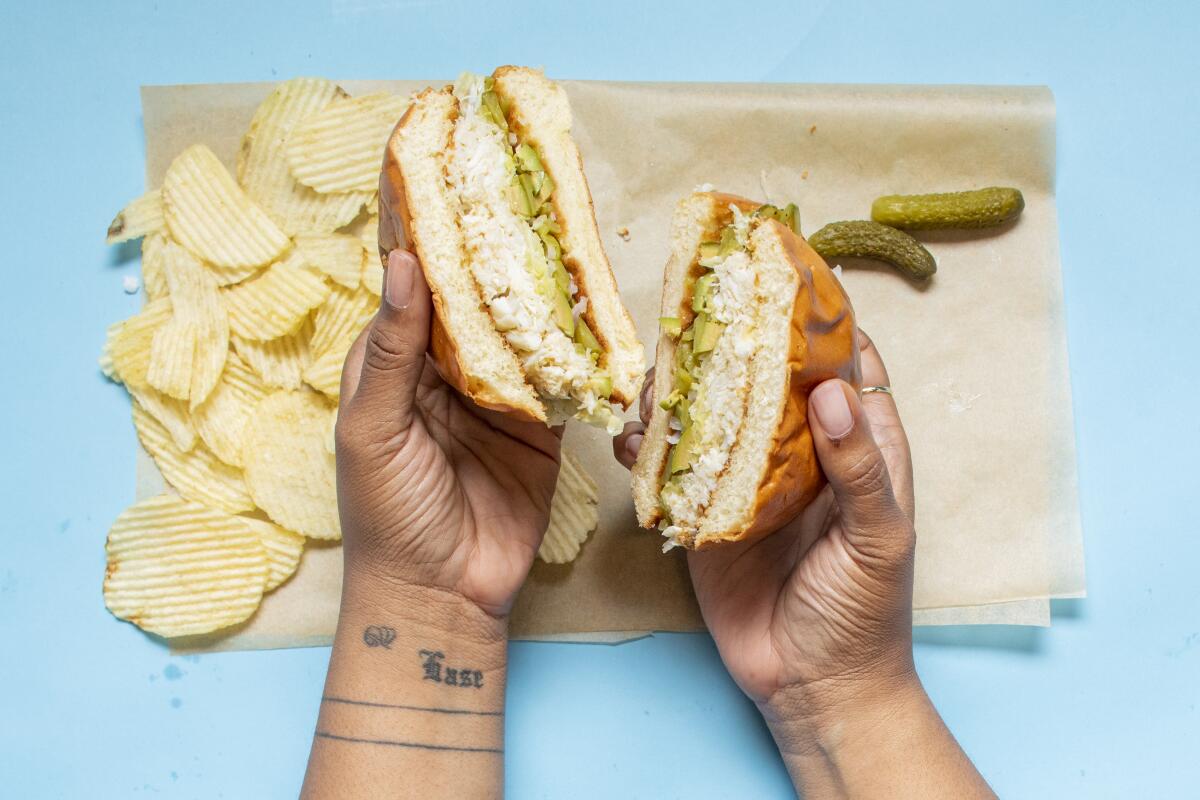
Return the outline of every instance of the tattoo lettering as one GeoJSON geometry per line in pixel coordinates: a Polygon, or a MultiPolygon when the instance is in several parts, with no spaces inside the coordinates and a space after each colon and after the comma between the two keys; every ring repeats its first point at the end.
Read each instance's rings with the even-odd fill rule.
{"type": "Polygon", "coordinates": [[[395,637],[395,629],[388,627],[371,625],[365,628],[363,634],[363,641],[369,647],[382,647],[388,650],[395,637]]]}
{"type": "Polygon", "coordinates": [[[420,650],[419,655],[423,660],[424,679],[442,683],[442,666],[441,661],[444,657],[443,653],[439,651],[420,650]]]}
{"type": "Polygon", "coordinates": [[[461,667],[446,667],[443,672],[442,660],[446,657],[441,651],[420,650],[419,654],[424,672],[424,679],[462,688],[483,688],[483,675],[482,671],[461,667]]]}

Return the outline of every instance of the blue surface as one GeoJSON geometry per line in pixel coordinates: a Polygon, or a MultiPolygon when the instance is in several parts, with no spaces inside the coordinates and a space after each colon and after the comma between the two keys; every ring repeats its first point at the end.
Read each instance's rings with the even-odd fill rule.
{"type": "MultiPolygon", "coordinates": [[[[141,299],[121,292],[121,278],[137,269],[102,244],[104,226],[118,207],[143,189],[138,84],[267,80],[307,73],[349,78],[445,76],[502,63],[542,64],[557,77],[664,80],[1049,84],[1057,94],[1059,120],[1058,193],[1090,595],[1086,601],[1056,604],[1053,629],[948,629],[918,633],[917,664],[938,707],[987,778],[1007,797],[1175,797],[1200,792],[1200,616],[1196,454],[1200,447],[1196,337],[1200,271],[1196,264],[1200,7],[1193,3],[908,3],[889,11],[858,2],[756,5],[762,12],[729,12],[733,4],[608,2],[567,14],[555,4],[479,7],[400,0],[186,3],[6,3],[0,33],[0,239],[4,248],[0,348],[4,507],[0,552],[0,792],[8,797],[291,797],[298,791],[328,654],[326,649],[177,658],[106,613],[99,594],[106,526],[132,498],[133,436],[124,392],[100,379],[95,363],[105,325],[134,311],[141,299]],[[276,22],[267,8],[291,9],[287,22],[276,22]]],[[[508,790],[511,797],[789,797],[790,789],[766,731],[724,673],[707,636],[664,635],[616,647],[525,644],[512,646],[508,726],[508,790]]]]}

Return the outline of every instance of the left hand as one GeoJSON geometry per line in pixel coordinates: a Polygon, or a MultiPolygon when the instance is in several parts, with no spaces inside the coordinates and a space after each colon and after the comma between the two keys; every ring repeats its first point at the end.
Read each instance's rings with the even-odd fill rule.
{"type": "Polygon", "coordinates": [[[343,532],[347,583],[363,572],[410,589],[427,589],[459,596],[494,617],[505,617],[530,568],[545,531],[558,472],[561,432],[537,422],[520,422],[476,406],[443,381],[426,356],[433,312],[430,292],[416,257],[402,249],[390,252],[379,313],[351,348],[344,368],[336,435],[339,508],[343,532]]]}

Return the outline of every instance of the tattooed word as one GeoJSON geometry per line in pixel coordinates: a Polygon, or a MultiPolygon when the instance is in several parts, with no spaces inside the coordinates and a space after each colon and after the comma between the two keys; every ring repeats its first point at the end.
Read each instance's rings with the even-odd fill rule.
{"type": "Polygon", "coordinates": [[[363,641],[369,647],[382,647],[388,650],[395,637],[395,631],[393,628],[381,626],[368,626],[363,633],[363,641]]]}
{"type": "Polygon", "coordinates": [[[422,660],[424,679],[459,687],[479,689],[483,687],[483,676],[482,671],[460,667],[454,668],[443,666],[444,655],[441,651],[420,650],[419,655],[422,660]]]}

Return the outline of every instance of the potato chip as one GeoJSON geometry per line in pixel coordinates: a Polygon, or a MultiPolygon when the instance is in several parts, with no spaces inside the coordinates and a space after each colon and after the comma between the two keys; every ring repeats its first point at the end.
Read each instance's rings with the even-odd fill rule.
{"type": "Polygon", "coordinates": [[[161,194],[160,190],[155,189],[132,201],[118,213],[108,228],[106,242],[111,245],[149,235],[163,230],[165,225],[164,221],[161,194]]]}
{"type": "Polygon", "coordinates": [[[369,256],[364,263],[362,281],[362,287],[368,290],[377,297],[381,296],[384,276],[385,273],[382,261],[379,257],[373,257],[369,256]]]}
{"type": "Polygon", "coordinates": [[[205,444],[224,462],[235,467],[242,467],[242,447],[245,422],[259,401],[267,394],[268,390],[257,373],[234,352],[230,352],[220,380],[208,398],[194,412],[195,429],[205,444]]]}
{"type": "Polygon", "coordinates": [[[162,194],[166,223],[172,237],[200,259],[218,268],[233,269],[249,269],[268,264],[282,254],[290,245],[288,237],[241,189],[209,148],[200,144],[187,148],[172,162],[164,178],[162,194]]]}
{"type": "Polygon", "coordinates": [[[339,284],[349,289],[355,289],[360,285],[365,251],[358,237],[346,234],[300,234],[295,237],[295,246],[309,264],[323,273],[339,284]]]}
{"type": "Polygon", "coordinates": [[[288,137],[286,155],[292,174],[297,181],[322,193],[373,190],[378,186],[381,160],[388,137],[407,107],[407,99],[384,93],[349,98],[337,98],[320,111],[306,117],[295,126],[288,137]]]}
{"type": "Polygon", "coordinates": [[[268,340],[245,339],[234,334],[231,338],[235,350],[255,371],[267,386],[272,388],[299,389],[302,383],[302,372],[312,360],[308,343],[313,331],[312,318],[308,317],[296,333],[268,340]]]}
{"type": "Polygon", "coordinates": [[[169,638],[206,633],[240,623],[251,616],[258,607],[268,576],[268,559],[260,537],[239,518],[166,493],[141,501],[123,511],[109,531],[106,547],[108,561],[104,583],[105,604],[115,616],[129,621],[148,632],[169,638]]]}
{"type": "Polygon", "coordinates": [[[163,427],[167,430],[176,449],[181,453],[188,453],[195,447],[198,437],[186,402],[168,396],[147,385],[143,387],[127,387],[133,400],[139,405],[163,427]]]}
{"type": "Polygon", "coordinates": [[[286,528],[316,539],[337,540],[341,538],[337,507],[334,456],[327,451],[325,442],[329,418],[335,411],[317,394],[306,391],[279,391],[262,399],[246,426],[244,450],[245,476],[255,503],[275,522],[286,528]]]}
{"type": "Polygon", "coordinates": [[[558,480],[551,505],[549,526],[537,554],[538,558],[549,563],[560,564],[567,563],[575,559],[588,536],[598,525],[599,517],[598,486],[575,456],[563,450],[558,480]]]}
{"type": "Polygon", "coordinates": [[[319,358],[335,344],[339,345],[348,335],[352,339],[367,325],[379,306],[379,299],[364,290],[351,291],[336,285],[314,313],[314,332],[309,345],[314,358],[319,358]]]}
{"type": "Polygon", "coordinates": [[[304,549],[305,537],[281,527],[269,521],[243,516],[242,521],[258,535],[266,553],[268,572],[264,591],[269,592],[286,582],[297,569],[304,549]]]}
{"type": "Polygon", "coordinates": [[[340,395],[341,376],[346,355],[358,334],[354,333],[345,336],[341,339],[332,343],[326,352],[315,358],[303,373],[304,382],[336,401],[340,395]]]}
{"type": "Polygon", "coordinates": [[[151,344],[155,331],[171,319],[172,305],[169,299],[163,298],[148,303],[136,314],[109,327],[102,357],[102,368],[107,376],[129,386],[146,386],[151,344]]]}
{"type": "Polygon", "coordinates": [[[230,327],[235,334],[245,339],[268,340],[294,333],[303,323],[310,310],[322,303],[329,292],[329,287],[321,275],[308,267],[304,259],[296,250],[286,258],[272,265],[258,277],[224,291],[223,297],[228,310],[230,327]]]}
{"type": "Polygon", "coordinates": [[[173,313],[171,319],[155,332],[151,347],[147,378],[150,385],[169,396],[189,402],[189,409],[193,410],[208,397],[220,376],[228,350],[229,330],[228,315],[221,300],[215,280],[194,256],[173,241],[164,244],[163,265],[173,313]]]}
{"type": "Polygon", "coordinates": [[[183,453],[175,445],[168,431],[138,403],[133,403],[133,419],[140,441],[154,460],[164,478],[184,497],[230,513],[253,510],[254,506],[241,471],[221,461],[202,443],[198,442],[190,452],[183,453]]]}
{"type": "Polygon", "coordinates": [[[142,281],[147,300],[153,300],[166,296],[168,291],[163,264],[164,260],[165,246],[170,238],[163,232],[148,234],[142,242],[141,269],[142,281]]]}
{"type": "Polygon", "coordinates": [[[365,219],[357,232],[369,259],[377,259],[378,253],[378,238],[379,218],[377,209],[374,209],[365,219]]]}
{"type": "Polygon", "coordinates": [[[279,84],[257,110],[243,139],[238,159],[237,179],[247,192],[287,234],[292,235],[303,233],[329,233],[351,222],[365,204],[372,203],[376,189],[373,185],[369,191],[322,195],[294,180],[285,155],[288,136],[297,122],[324,108],[336,97],[346,97],[345,92],[332,82],[322,79],[298,78],[279,84]]]}

